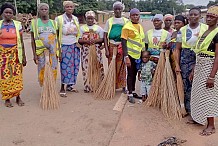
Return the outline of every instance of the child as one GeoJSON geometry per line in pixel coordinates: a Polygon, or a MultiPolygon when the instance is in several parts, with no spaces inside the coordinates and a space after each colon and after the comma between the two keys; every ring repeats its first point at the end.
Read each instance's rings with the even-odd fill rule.
{"type": "Polygon", "coordinates": [[[151,85],[152,79],[152,77],[155,71],[156,64],[148,59],[150,59],[150,52],[147,51],[143,51],[141,56],[142,62],[140,66],[140,68],[138,72],[138,80],[141,81],[141,92],[140,90],[142,97],[142,101],[144,102],[147,98],[149,90],[151,85]]]}

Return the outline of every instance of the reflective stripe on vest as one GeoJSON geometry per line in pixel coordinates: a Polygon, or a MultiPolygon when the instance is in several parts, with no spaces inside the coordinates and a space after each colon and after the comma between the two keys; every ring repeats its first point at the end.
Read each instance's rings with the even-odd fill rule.
{"type": "MultiPolygon", "coordinates": [[[[182,34],[182,48],[192,48],[196,46],[191,46],[187,44],[186,37],[187,25],[183,27],[180,29],[180,30],[182,34]]],[[[198,38],[202,36],[205,31],[207,30],[208,26],[202,23],[200,23],[200,30],[198,38]]]]}
{"type": "Polygon", "coordinates": [[[152,29],[147,32],[148,38],[148,48],[162,49],[161,48],[161,43],[166,42],[167,36],[168,36],[168,32],[166,30],[162,29],[160,41],[159,41],[158,45],[155,45],[153,42],[153,33],[154,29],[152,29]]]}
{"type": "MultiPolygon", "coordinates": [[[[13,20],[13,22],[15,26],[16,33],[17,37],[17,43],[18,55],[19,63],[22,63],[23,59],[23,50],[21,42],[20,31],[19,29],[21,28],[21,22],[13,20]]],[[[3,22],[3,20],[1,20],[0,23],[0,28],[2,26],[3,22]]]]}
{"type": "Polygon", "coordinates": [[[213,39],[217,34],[218,32],[218,28],[215,29],[208,34],[203,41],[204,42],[199,43],[200,39],[198,41],[196,45],[195,49],[192,49],[197,53],[203,53],[211,56],[215,56],[215,52],[208,51],[208,47],[209,47],[213,39]]]}
{"type": "MultiPolygon", "coordinates": [[[[63,15],[61,15],[57,17],[58,25],[59,34],[59,38],[60,48],[62,44],[62,37],[63,33],[62,35],[63,31],[63,24],[64,22],[63,15]]],[[[73,16],[73,20],[77,28],[78,32],[77,37],[77,42],[80,36],[80,29],[79,24],[76,20],[76,18],[77,17],[73,16]]]]}
{"type": "Polygon", "coordinates": [[[135,38],[131,39],[133,38],[127,38],[127,42],[128,56],[129,54],[132,58],[137,59],[139,59],[141,55],[141,52],[145,45],[143,39],[144,41],[144,37],[145,38],[143,29],[141,25],[139,25],[140,27],[140,34],[138,31],[133,25],[131,21],[128,22],[128,23],[124,25],[123,29],[125,29],[132,30],[135,34],[135,38]]]}
{"type": "MultiPolygon", "coordinates": [[[[89,32],[89,28],[87,24],[84,25],[80,27],[85,31],[83,32],[89,32]]],[[[93,31],[95,31],[96,32],[98,28],[98,26],[94,24],[93,27],[93,31]]]]}

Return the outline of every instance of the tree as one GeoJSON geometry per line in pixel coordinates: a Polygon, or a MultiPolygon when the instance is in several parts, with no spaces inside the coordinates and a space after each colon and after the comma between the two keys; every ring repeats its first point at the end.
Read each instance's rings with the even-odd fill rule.
{"type": "Polygon", "coordinates": [[[90,10],[94,11],[98,10],[98,6],[99,6],[96,0],[87,0],[89,1],[85,0],[76,0],[76,4],[77,3],[80,5],[75,9],[75,13],[78,14],[86,14],[84,13],[90,10]]]}
{"type": "Polygon", "coordinates": [[[159,10],[155,9],[156,10],[152,10],[151,14],[153,15],[158,14],[162,14],[164,13],[159,10]]]}
{"type": "Polygon", "coordinates": [[[208,5],[207,3],[207,8],[209,8],[211,6],[218,4],[218,0],[214,0],[216,1],[209,1],[208,5]]]}

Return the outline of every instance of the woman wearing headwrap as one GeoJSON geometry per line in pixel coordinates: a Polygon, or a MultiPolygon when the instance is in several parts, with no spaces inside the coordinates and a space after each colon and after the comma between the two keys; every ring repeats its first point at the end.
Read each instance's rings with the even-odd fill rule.
{"type": "Polygon", "coordinates": [[[80,49],[78,46],[78,40],[80,36],[80,32],[79,23],[77,17],[72,14],[74,10],[76,4],[71,1],[64,1],[63,4],[64,9],[65,13],[64,14],[57,17],[56,20],[58,26],[59,38],[60,45],[61,51],[60,53],[62,58],[61,61],[60,67],[61,73],[61,84],[60,95],[64,97],[66,96],[66,91],[74,92],[78,92],[73,86],[76,84],[78,72],[79,72],[80,58],[80,49]]]}
{"type": "MultiPolygon", "coordinates": [[[[190,104],[191,90],[192,86],[193,70],[196,60],[196,56],[193,50],[192,50],[194,46],[195,46],[198,39],[207,29],[207,25],[200,23],[199,20],[201,16],[201,10],[197,7],[195,7],[189,10],[189,24],[181,28],[179,32],[177,33],[176,48],[175,52],[176,66],[175,71],[177,72],[181,72],[182,78],[183,78],[184,90],[185,99],[184,100],[185,104],[185,108],[188,114],[190,114],[191,113],[190,104]]],[[[191,123],[192,121],[191,117],[189,115],[189,119],[188,123],[191,123]]]]}
{"type": "Polygon", "coordinates": [[[145,35],[145,42],[147,51],[149,51],[151,56],[151,61],[157,63],[159,59],[161,48],[162,50],[162,44],[168,44],[170,41],[171,36],[169,32],[168,32],[162,28],[163,20],[163,15],[161,14],[157,14],[153,17],[153,21],[154,29],[148,30],[145,35]]]}
{"type": "Polygon", "coordinates": [[[34,59],[33,59],[36,65],[38,65],[38,78],[40,86],[43,86],[46,57],[47,54],[44,53],[49,52],[49,56],[54,78],[56,79],[57,75],[57,64],[58,66],[57,53],[58,48],[57,41],[57,30],[55,21],[49,19],[49,8],[48,4],[44,3],[40,3],[38,7],[38,17],[37,19],[33,19],[31,23],[31,40],[33,53],[34,59]]]}
{"type": "Polygon", "coordinates": [[[218,5],[214,6],[211,6],[208,10],[206,17],[206,22],[209,27],[207,31],[205,31],[198,41],[195,49],[194,50],[196,53],[196,63],[194,71],[193,87],[191,93],[191,115],[194,121],[198,123],[203,125],[207,124],[207,127],[200,133],[203,137],[215,133],[215,124],[214,117],[218,117],[218,77],[217,73],[218,69],[218,30],[217,26],[218,20],[218,5]]]}
{"type": "MultiPolygon", "coordinates": [[[[95,19],[95,12],[91,11],[87,11],[85,15],[86,19],[86,24],[80,27],[81,37],[79,40],[79,42],[82,46],[81,54],[82,64],[82,71],[84,83],[84,92],[87,93],[94,91],[88,82],[87,77],[88,77],[89,61],[89,53],[92,45],[95,44],[96,53],[97,55],[97,59],[99,62],[100,72],[99,76],[100,80],[102,80],[104,76],[104,72],[102,54],[100,48],[103,42],[103,38],[104,32],[102,28],[94,23],[95,19]]],[[[96,70],[96,74],[98,74],[97,72],[96,70]]]]}
{"type": "Polygon", "coordinates": [[[171,27],[173,23],[174,16],[170,14],[166,14],[164,17],[164,29],[170,33],[172,36],[172,34],[174,31],[175,30],[171,28],[171,27]]]}
{"type": "Polygon", "coordinates": [[[26,66],[26,59],[23,40],[22,33],[22,27],[20,22],[13,20],[13,18],[16,12],[14,6],[9,3],[6,3],[1,6],[0,14],[4,20],[0,20],[0,90],[2,95],[2,99],[5,100],[5,106],[8,107],[13,107],[10,101],[11,98],[16,97],[16,102],[19,106],[23,106],[24,104],[20,97],[20,92],[22,91],[23,87],[23,80],[22,76],[23,66],[26,66]]]}
{"type": "Polygon", "coordinates": [[[186,18],[182,15],[177,15],[174,20],[174,24],[175,30],[172,34],[171,39],[171,43],[170,41],[169,47],[172,53],[171,56],[170,60],[171,58],[171,65],[173,70],[174,70],[176,66],[174,54],[176,52],[174,52],[176,47],[176,43],[177,33],[179,32],[180,28],[186,25],[187,23],[187,22],[186,18]]]}
{"type": "Polygon", "coordinates": [[[109,19],[108,19],[105,25],[104,32],[105,30],[104,37],[104,42],[106,54],[106,56],[108,59],[108,65],[111,62],[113,54],[113,50],[116,46],[118,48],[118,52],[116,58],[116,89],[118,89],[123,88],[123,92],[126,92],[126,67],[124,61],[122,50],[121,39],[121,32],[123,27],[128,21],[126,18],[122,17],[122,12],[125,8],[124,4],[118,1],[113,4],[114,15],[115,16],[109,19]]]}

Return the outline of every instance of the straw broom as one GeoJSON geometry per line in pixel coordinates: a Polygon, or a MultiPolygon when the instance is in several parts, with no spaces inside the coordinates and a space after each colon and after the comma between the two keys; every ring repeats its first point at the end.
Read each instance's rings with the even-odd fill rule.
{"type": "Polygon", "coordinates": [[[173,72],[171,67],[169,58],[170,54],[170,52],[168,49],[165,53],[166,59],[165,67],[164,69],[163,80],[161,85],[162,89],[161,96],[161,110],[165,116],[171,119],[181,119],[182,115],[181,116],[181,111],[180,107],[179,102],[177,91],[175,87],[176,87],[176,84],[174,78],[173,72]]]}
{"type": "Polygon", "coordinates": [[[58,91],[57,93],[55,78],[54,78],[52,69],[50,64],[49,57],[49,53],[47,49],[46,51],[44,51],[46,59],[44,75],[44,80],[42,90],[40,102],[40,106],[45,110],[52,109],[58,109],[59,107],[60,101],[58,91]]]}
{"type": "Polygon", "coordinates": [[[113,50],[113,55],[112,60],[108,68],[108,72],[107,73],[104,77],[104,78],[99,87],[94,95],[95,98],[97,99],[101,99],[108,100],[114,98],[115,94],[116,77],[116,58],[117,52],[117,48],[116,46],[113,50]]]}
{"type": "MultiPolygon", "coordinates": [[[[100,62],[98,60],[96,49],[96,48],[95,44],[91,45],[90,44],[89,52],[88,69],[87,77],[87,81],[89,84],[93,92],[97,92],[96,91],[99,86],[101,80],[100,77],[100,71],[101,73],[100,66],[100,62]]],[[[91,28],[90,31],[90,39],[94,39],[94,32],[91,28]]]]}
{"type": "Polygon", "coordinates": [[[179,99],[181,109],[181,113],[184,118],[187,114],[184,104],[184,87],[182,78],[181,73],[179,73],[176,75],[177,81],[177,88],[179,99]]]}
{"type": "Polygon", "coordinates": [[[149,93],[148,97],[145,103],[146,106],[155,107],[160,107],[161,101],[160,97],[161,87],[161,81],[163,76],[163,72],[165,64],[165,53],[162,51],[160,55],[160,56],[156,69],[153,79],[151,87],[149,93]]]}

